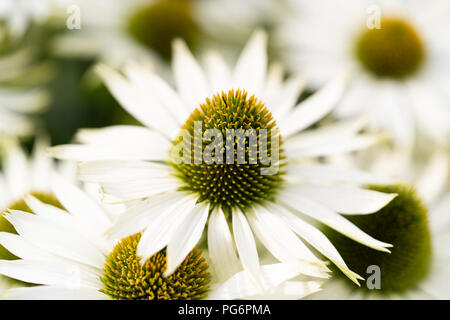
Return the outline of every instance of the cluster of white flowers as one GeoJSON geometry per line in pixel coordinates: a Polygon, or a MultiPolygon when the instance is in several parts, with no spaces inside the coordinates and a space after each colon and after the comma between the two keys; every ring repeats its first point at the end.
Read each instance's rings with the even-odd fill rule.
{"type": "Polygon", "coordinates": [[[424,5],[424,1],[349,1],[202,1],[188,0],[66,1],[46,0],[38,6],[31,0],[0,3],[0,20],[5,21],[5,48],[11,49],[8,38],[22,39],[43,20],[66,27],[65,20],[79,14],[78,28],[57,32],[50,49],[58,59],[92,59],[95,73],[116,100],[139,124],[119,124],[97,128],[81,128],[67,144],[52,146],[45,132],[22,114],[36,112],[49,103],[48,94],[40,85],[24,88],[12,81],[30,71],[34,49],[18,47],[0,60],[0,130],[0,266],[0,299],[301,299],[419,298],[450,299],[449,243],[450,235],[450,52],[450,5],[446,0],[424,5]],[[30,157],[19,138],[29,135],[36,139],[30,157]]]}

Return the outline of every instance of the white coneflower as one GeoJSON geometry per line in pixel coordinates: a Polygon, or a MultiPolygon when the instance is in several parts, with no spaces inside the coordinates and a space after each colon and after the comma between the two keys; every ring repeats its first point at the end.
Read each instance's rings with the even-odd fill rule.
{"type": "Polygon", "coordinates": [[[389,244],[376,240],[356,227],[340,214],[373,213],[392,201],[394,194],[366,190],[361,185],[385,181],[356,170],[342,170],[315,162],[320,157],[364,148],[378,141],[381,136],[359,133],[364,123],[359,119],[333,124],[322,128],[306,130],[331,111],[344,90],[346,78],[340,74],[309,99],[297,105],[297,99],[303,86],[303,78],[296,76],[284,81],[281,70],[276,66],[267,73],[266,35],[256,31],[231,71],[218,53],[212,52],[206,57],[206,74],[181,40],[175,42],[173,66],[177,92],[151,71],[137,65],[131,65],[124,70],[126,77],[105,66],[97,68],[112,93],[126,109],[146,126],[118,126],[97,130],[81,130],[78,135],[80,145],[56,146],[50,151],[55,157],[80,160],[79,176],[82,181],[99,182],[107,202],[130,202],[130,206],[108,231],[109,236],[121,238],[143,231],[137,250],[138,255],[144,260],[167,246],[168,264],[166,274],[171,274],[198,242],[208,221],[207,241],[212,263],[225,280],[235,271],[228,266],[236,247],[243,265],[256,285],[263,290],[261,270],[253,233],[279,261],[298,264],[306,270],[313,264],[324,265],[303,242],[307,242],[338,266],[346,275],[356,282],[359,276],[349,270],[337,251],[321,232],[306,221],[305,217],[313,218],[376,250],[387,251],[389,244]],[[249,150],[256,146],[256,140],[219,137],[241,129],[252,135],[257,130],[260,147],[253,153],[249,150]],[[188,147],[180,158],[179,148],[185,141],[188,147]],[[212,132],[217,133],[216,148],[212,148],[212,132]],[[215,161],[209,164],[205,156],[209,153],[215,161]],[[225,158],[219,154],[226,149],[231,151],[225,158]]]}
{"type": "Polygon", "coordinates": [[[292,17],[279,29],[279,36],[283,45],[290,47],[289,58],[293,67],[307,72],[313,82],[318,86],[337,70],[347,68],[353,71],[353,80],[347,93],[336,110],[336,115],[346,117],[363,113],[370,113],[370,125],[374,128],[382,128],[389,131],[398,147],[409,148],[413,145],[416,133],[422,131],[440,143],[447,141],[450,125],[449,88],[450,49],[449,44],[450,24],[449,20],[450,8],[448,1],[435,1],[431,4],[423,1],[401,1],[320,0],[318,1],[298,1],[292,17]]]}
{"type": "Polygon", "coordinates": [[[199,31],[192,15],[191,0],[119,0],[112,3],[107,0],[94,1],[84,0],[76,0],[74,1],[67,1],[67,5],[77,9],[72,13],[80,15],[80,28],[71,30],[55,41],[55,50],[61,54],[73,56],[77,55],[98,57],[103,61],[114,64],[120,64],[126,59],[132,58],[136,59],[157,61],[170,59],[170,45],[172,40],[177,37],[183,38],[191,44],[196,44],[199,31]]]}
{"type": "MultiPolygon", "coordinates": [[[[54,193],[67,211],[44,203],[29,195],[25,200],[27,205],[35,214],[11,209],[5,216],[19,234],[0,232],[0,244],[19,258],[15,260],[0,260],[0,273],[36,286],[10,289],[2,294],[3,299],[101,299],[146,300],[237,299],[258,296],[258,291],[249,281],[245,271],[236,272],[228,281],[221,283],[211,276],[211,271],[199,249],[193,249],[168,278],[163,275],[167,266],[166,250],[158,251],[142,263],[136,252],[141,233],[135,234],[118,241],[106,239],[104,234],[111,224],[109,217],[98,205],[79,189],[59,178],[54,180],[52,187],[54,193]]],[[[298,266],[279,263],[261,267],[264,284],[269,290],[270,297],[291,297],[300,298],[321,289],[316,281],[287,281],[301,275],[298,266]]]]}
{"type": "Polygon", "coordinates": [[[372,164],[376,171],[382,169],[384,173],[401,174],[404,168],[409,170],[407,176],[402,176],[403,180],[407,180],[416,187],[417,193],[411,185],[394,185],[380,188],[386,191],[399,193],[397,197],[389,204],[374,215],[354,217],[353,222],[367,232],[394,245],[391,255],[374,253],[345,239],[331,231],[326,233],[335,240],[336,246],[351,267],[360,272],[368,271],[368,281],[358,289],[345,279],[334,278],[327,283],[323,292],[312,297],[320,299],[450,299],[450,290],[448,265],[450,261],[448,246],[450,231],[450,219],[449,166],[449,162],[444,152],[438,151],[430,159],[426,166],[413,166],[409,158],[402,160],[396,152],[386,153],[372,164]]]}

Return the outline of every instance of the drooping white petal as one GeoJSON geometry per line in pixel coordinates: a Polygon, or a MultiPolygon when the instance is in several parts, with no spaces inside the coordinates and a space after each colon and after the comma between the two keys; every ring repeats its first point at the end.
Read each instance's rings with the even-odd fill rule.
{"type": "Polygon", "coordinates": [[[270,206],[272,212],[276,213],[282,217],[293,231],[306,241],[318,251],[332,262],[346,275],[353,281],[358,284],[358,279],[362,279],[361,277],[349,269],[337,250],[323,233],[313,226],[305,222],[293,214],[283,207],[272,203],[270,206]]]}
{"type": "Polygon", "coordinates": [[[286,204],[294,210],[311,217],[332,228],[350,238],[367,246],[380,251],[391,252],[386,247],[392,247],[392,245],[375,239],[361,230],[349,221],[334,211],[321,204],[304,197],[294,194],[296,193],[283,192],[280,195],[280,200],[286,204]]]}
{"type": "Polygon", "coordinates": [[[185,217],[189,216],[194,210],[197,199],[191,196],[185,196],[175,203],[173,204],[168,204],[160,210],[160,214],[151,221],[141,238],[137,248],[137,253],[143,262],[154,254],[168,245],[177,227],[181,224],[185,217]]]}
{"type": "Polygon", "coordinates": [[[184,41],[177,39],[173,43],[173,61],[172,65],[176,86],[181,96],[186,103],[188,110],[193,110],[200,105],[199,104],[204,102],[206,98],[210,96],[210,91],[204,74],[201,68],[187,47],[184,41]]]}
{"type": "Polygon", "coordinates": [[[150,225],[150,222],[156,223],[158,216],[163,215],[166,211],[169,212],[173,211],[173,207],[178,207],[180,201],[184,198],[184,194],[177,192],[171,193],[163,193],[150,197],[131,206],[125,211],[121,213],[117,219],[105,233],[109,238],[116,239],[120,239],[134,234],[143,230],[150,225]]]}
{"type": "Polygon", "coordinates": [[[286,114],[286,116],[278,121],[282,135],[287,137],[308,127],[326,115],[334,108],[344,92],[348,79],[348,75],[343,73],[334,78],[327,84],[306,100],[302,102],[295,108],[293,112],[286,114]]]}
{"type": "Polygon", "coordinates": [[[237,89],[244,89],[251,95],[255,94],[256,96],[260,95],[265,81],[267,66],[267,34],[259,30],[254,33],[243,50],[235,66],[233,77],[233,86],[237,89]]]}
{"type": "Polygon", "coordinates": [[[368,214],[373,213],[379,210],[389,203],[392,199],[396,197],[396,194],[386,193],[349,186],[335,186],[301,183],[303,184],[293,185],[289,187],[292,191],[300,196],[311,199],[324,205],[333,210],[343,214],[368,214]]]}
{"type": "Polygon", "coordinates": [[[190,214],[184,218],[177,228],[169,241],[167,248],[167,268],[164,273],[165,276],[170,276],[183,261],[196,245],[201,237],[207,221],[209,213],[209,206],[203,203],[199,203],[194,208],[190,214]]]}
{"type": "Polygon", "coordinates": [[[300,261],[305,261],[318,263],[322,263],[301,241],[289,228],[286,223],[277,216],[271,213],[262,206],[257,206],[248,212],[246,213],[253,230],[258,238],[271,253],[281,262],[294,264],[300,261]]]}
{"type": "Polygon", "coordinates": [[[238,209],[233,211],[232,216],[232,222],[234,238],[241,262],[253,284],[260,292],[264,292],[265,288],[263,282],[264,281],[262,275],[255,240],[247,220],[242,212],[238,209]]]}
{"type": "Polygon", "coordinates": [[[221,282],[226,280],[239,271],[241,268],[235,249],[233,239],[224,214],[221,209],[216,209],[211,214],[208,223],[208,249],[209,255],[218,278],[221,282]]]}

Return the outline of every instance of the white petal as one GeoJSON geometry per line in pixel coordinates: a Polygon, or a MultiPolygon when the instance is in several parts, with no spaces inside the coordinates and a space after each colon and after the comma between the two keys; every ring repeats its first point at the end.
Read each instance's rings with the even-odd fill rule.
{"type": "Polygon", "coordinates": [[[318,203],[293,193],[283,192],[280,196],[281,200],[292,208],[306,215],[311,217],[332,228],[350,238],[367,246],[380,251],[391,252],[385,247],[392,247],[392,245],[387,243],[382,242],[375,239],[361,230],[342,216],[330,209],[318,203]]]}
{"type": "Polygon", "coordinates": [[[143,262],[157,252],[166,246],[170,241],[177,227],[181,224],[185,217],[189,216],[194,209],[197,199],[192,196],[185,196],[175,203],[168,203],[161,209],[159,213],[148,226],[141,238],[137,248],[137,253],[143,262]]]}
{"type": "Polygon", "coordinates": [[[102,232],[110,226],[111,222],[107,215],[99,205],[86,194],[78,188],[62,179],[62,177],[54,176],[52,180],[52,189],[58,200],[71,214],[73,216],[80,221],[84,222],[86,226],[92,225],[97,228],[98,232],[102,232]]]}
{"type": "Polygon", "coordinates": [[[43,250],[42,250],[28,242],[22,237],[16,234],[5,232],[0,232],[0,244],[6,249],[17,257],[23,259],[40,260],[38,259],[45,260],[49,254],[43,250]]]}
{"type": "Polygon", "coordinates": [[[386,193],[349,186],[332,186],[302,183],[297,185],[290,186],[294,192],[300,196],[311,199],[320,203],[335,211],[344,214],[354,214],[358,215],[363,214],[369,214],[378,211],[389,203],[393,199],[397,196],[394,194],[386,193]]]}
{"type": "Polygon", "coordinates": [[[154,74],[153,71],[147,69],[133,63],[128,63],[125,69],[125,72],[128,76],[135,84],[139,88],[145,102],[152,102],[151,105],[155,112],[154,116],[158,119],[164,118],[162,119],[170,118],[172,123],[176,123],[179,125],[183,124],[189,116],[188,108],[186,107],[178,96],[166,82],[154,74]]]}
{"type": "Polygon", "coordinates": [[[371,174],[371,173],[355,169],[340,168],[332,165],[322,164],[306,164],[302,165],[288,165],[288,176],[297,176],[301,179],[307,179],[315,181],[334,182],[355,183],[360,185],[371,184],[389,184],[394,181],[391,179],[371,174]]]}
{"type": "Polygon", "coordinates": [[[229,68],[223,58],[219,53],[214,51],[211,51],[206,54],[205,59],[205,68],[207,73],[211,88],[212,92],[218,93],[232,89],[230,84],[231,80],[231,76],[229,68]]]}
{"type": "Polygon", "coordinates": [[[247,297],[245,299],[255,300],[259,299],[264,300],[296,300],[301,299],[307,296],[320,291],[321,290],[321,283],[316,281],[286,281],[266,293],[267,294],[247,297]]]}
{"type": "Polygon", "coordinates": [[[190,110],[192,110],[197,107],[202,103],[210,96],[210,93],[206,79],[204,74],[197,62],[183,41],[178,39],[173,42],[173,62],[172,66],[176,85],[180,94],[190,110]]]}
{"type": "Polygon", "coordinates": [[[93,288],[97,288],[101,285],[96,274],[97,279],[96,282],[91,274],[87,274],[81,265],[65,263],[61,262],[36,260],[0,260],[0,274],[22,281],[36,284],[53,285],[68,288],[77,288],[82,287],[93,288]]]}
{"type": "Polygon", "coordinates": [[[63,288],[55,286],[34,286],[36,287],[17,288],[13,288],[8,290],[2,297],[3,299],[12,300],[104,300],[108,299],[108,296],[96,289],[82,288],[78,289],[74,288],[63,288]]]}
{"type": "Polygon", "coordinates": [[[309,262],[322,263],[301,241],[289,228],[284,221],[261,206],[257,206],[246,214],[255,234],[268,250],[281,262],[294,264],[300,261],[305,261],[309,262]]]}
{"type": "Polygon", "coordinates": [[[142,177],[145,179],[159,178],[172,176],[168,166],[163,164],[144,161],[122,160],[106,160],[104,161],[94,161],[82,163],[79,165],[78,172],[78,178],[84,181],[89,182],[103,183],[105,182],[114,183],[112,182],[121,183],[127,183],[133,180],[142,177]]]}
{"type": "Polygon", "coordinates": [[[10,193],[14,199],[20,199],[25,194],[29,192],[30,185],[29,176],[29,166],[26,155],[22,148],[19,146],[18,141],[8,140],[6,146],[6,153],[3,159],[3,169],[7,185],[10,193]]]}
{"type": "Polygon", "coordinates": [[[241,262],[245,270],[247,271],[252,283],[260,292],[264,292],[263,281],[255,240],[247,220],[244,215],[240,210],[234,210],[232,214],[232,222],[234,238],[241,262]]]}
{"type": "Polygon", "coordinates": [[[176,192],[171,193],[164,193],[150,197],[144,201],[140,201],[130,207],[120,215],[110,228],[107,230],[106,234],[109,238],[120,239],[132,235],[145,229],[152,222],[157,222],[157,217],[164,214],[166,211],[169,212],[173,211],[173,207],[178,207],[180,202],[185,196],[184,194],[176,192]]]}
{"type": "MultiPolygon", "coordinates": [[[[246,271],[243,271],[236,274],[227,281],[211,292],[210,296],[208,296],[208,299],[221,299],[225,300],[234,299],[240,299],[261,294],[261,292],[255,287],[254,282],[250,280],[246,271]]],[[[276,287],[284,282],[297,276],[300,274],[298,266],[294,265],[278,263],[280,264],[265,265],[261,267],[261,275],[264,286],[269,290],[276,287]]]]}
{"type": "MultiPolygon", "coordinates": [[[[126,139],[117,138],[115,133],[106,138],[112,132],[108,129],[100,129],[106,131],[96,131],[100,135],[93,140],[100,141],[105,140],[105,142],[94,143],[85,145],[61,145],[48,149],[49,154],[54,157],[59,159],[84,161],[107,160],[164,160],[168,157],[170,145],[169,142],[158,134],[145,135],[148,139],[133,139],[126,138],[132,136],[128,133],[121,137],[126,139]]],[[[90,139],[93,135],[93,131],[90,131],[90,139]]],[[[82,133],[85,138],[87,130],[82,133]]],[[[118,133],[121,131],[115,131],[118,133]]]]}
{"type": "Polygon", "coordinates": [[[16,230],[27,242],[31,243],[40,248],[56,255],[62,257],[86,264],[95,267],[102,268],[104,263],[105,257],[101,251],[85,238],[75,231],[69,228],[54,223],[50,220],[40,216],[18,211],[12,210],[5,216],[9,222],[13,225],[16,230]]]}
{"type": "Polygon", "coordinates": [[[241,269],[240,263],[236,254],[235,248],[231,233],[223,211],[220,209],[216,209],[211,214],[208,223],[208,251],[215,271],[220,281],[225,281],[241,269]]]}
{"type": "Polygon", "coordinates": [[[255,94],[256,96],[260,95],[265,81],[267,66],[267,36],[265,32],[261,31],[256,31],[251,37],[242,52],[236,64],[233,76],[233,84],[236,89],[244,89],[251,95],[255,94]]]}
{"type": "Polygon", "coordinates": [[[308,127],[325,116],[327,114],[334,108],[344,92],[348,78],[348,74],[341,74],[333,79],[326,85],[306,100],[297,106],[292,113],[288,113],[284,118],[279,120],[279,125],[283,136],[287,137],[308,127]]]}
{"type": "Polygon", "coordinates": [[[124,77],[114,70],[104,65],[98,65],[96,69],[98,73],[102,78],[112,94],[127,111],[134,117],[146,126],[159,130],[169,136],[170,136],[177,127],[176,123],[167,117],[155,117],[158,113],[159,109],[149,101],[145,101],[144,98],[138,88],[133,86],[133,84],[127,81],[124,77]]]}
{"type": "Polygon", "coordinates": [[[164,276],[170,276],[183,261],[196,245],[201,237],[207,221],[209,213],[209,206],[203,203],[199,203],[188,216],[186,216],[176,229],[167,246],[167,268],[164,273],[164,276]]]}
{"type": "Polygon", "coordinates": [[[168,150],[170,146],[170,141],[164,136],[156,131],[144,127],[128,125],[118,125],[114,126],[111,126],[99,129],[80,129],[77,133],[75,138],[79,142],[85,144],[94,144],[98,145],[107,144],[117,144],[125,146],[130,144],[136,146],[136,148],[147,145],[147,144],[156,149],[168,150]]]}
{"type": "Polygon", "coordinates": [[[284,208],[275,204],[270,206],[273,213],[275,212],[282,217],[293,231],[295,232],[312,246],[319,252],[331,261],[346,275],[358,285],[358,279],[362,279],[360,276],[350,270],[336,249],[323,233],[313,226],[307,223],[284,208]]]}
{"type": "Polygon", "coordinates": [[[433,203],[437,197],[441,195],[445,189],[448,183],[449,160],[445,153],[441,151],[437,151],[432,155],[431,159],[424,170],[422,172],[415,185],[419,193],[423,198],[426,203],[433,203]]]}
{"type": "Polygon", "coordinates": [[[277,119],[282,119],[294,106],[304,87],[305,83],[305,77],[298,75],[289,80],[284,84],[283,88],[278,91],[272,98],[266,101],[268,107],[272,112],[276,120],[277,119]]]}
{"type": "Polygon", "coordinates": [[[38,190],[49,189],[49,182],[53,168],[53,160],[45,153],[49,145],[48,140],[42,137],[37,137],[34,148],[30,171],[32,175],[32,185],[34,190],[38,190]]]}
{"type": "Polygon", "coordinates": [[[386,135],[382,134],[361,134],[337,141],[331,142],[312,146],[301,149],[300,148],[292,150],[290,149],[286,149],[286,153],[289,158],[314,157],[325,156],[356,151],[360,150],[365,149],[386,140],[386,135]]]}

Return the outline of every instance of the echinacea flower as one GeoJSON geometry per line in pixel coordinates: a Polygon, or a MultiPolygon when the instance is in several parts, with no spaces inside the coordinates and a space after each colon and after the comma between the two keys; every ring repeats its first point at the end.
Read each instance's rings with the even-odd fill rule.
{"type": "Polygon", "coordinates": [[[335,113],[339,117],[348,117],[366,113],[370,115],[370,128],[387,130],[391,135],[397,148],[409,149],[413,146],[416,134],[422,132],[440,143],[447,141],[450,127],[450,109],[448,101],[450,96],[450,49],[449,45],[450,25],[449,18],[450,10],[449,1],[435,1],[431,3],[420,1],[401,1],[321,0],[317,1],[298,1],[292,17],[278,30],[281,44],[290,47],[288,57],[293,68],[300,69],[306,72],[315,86],[323,84],[331,74],[343,68],[352,69],[353,76],[351,84],[335,113]]]}
{"type": "Polygon", "coordinates": [[[448,246],[450,231],[450,195],[448,190],[449,162],[444,153],[439,151],[432,156],[426,166],[415,171],[410,162],[401,161],[395,152],[391,153],[391,161],[387,162],[388,154],[385,154],[381,162],[374,160],[378,169],[384,167],[384,172],[389,172],[402,165],[410,170],[408,180],[417,188],[405,184],[380,187],[382,190],[399,193],[394,200],[375,214],[367,216],[356,216],[352,221],[368,233],[394,245],[390,255],[372,252],[357,244],[352,243],[333,232],[327,232],[333,239],[336,246],[351,267],[360,272],[367,271],[367,282],[358,288],[348,281],[338,276],[327,282],[322,293],[315,294],[312,298],[325,299],[450,299],[450,290],[448,265],[450,261],[448,246]]]}
{"type": "MultiPolygon", "coordinates": [[[[10,139],[0,142],[0,152],[2,163],[2,169],[0,172],[0,213],[4,212],[8,209],[29,210],[24,201],[26,195],[31,194],[42,201],[54,205],[61,206],[50,190],[49,182],[51,175],[57,171],[56,167],[53,160],[47,157],[46,152],[48,145],[44,138],[37,138],[32,155],[29,158],[16,140],[10,139]]],[[[12,232],[15,230],[5,218],[0,217],[0,232],[12,232]]],[[[0,259],[11,258],[11,254],[1,246],[0,251],[0,259]]]]}
{"type": "Polygon", "coordinates": [[[157,61],[170,60],[171,42],[175,37],[181,37],[193,45],[197,42],[199,30],[192,15],[191,0],[185,0],[172,1],[168,0],[119,0],[112,3],[107,0],[92,1],[88,0],[73,0],[66,3],[79,9],[73,13],[80,14],[80,27],[69,32],[56,39],[55,44],[55,50],[61,54],[71,56],[79,56],[98,57],[103,61],[120,64],[124,59],[130,58],[157,61]]]}
{"type": "Polygon", "coordinates": [[[144,261],[167,246],[167,275],[172,274],[200,240],[207,223],[207,238],[209,255],[221,279],[227,279],[235,272],[228,262],[235,259],[235,244],[242,264],[256,286],[263,291],[262,274],[254,234],[278,261],[300,265],[306,273],[314,265],[327,269],[302,241],[307,242],[335,264],[356,283],[359,276],[349,270],[339,254],[327,238],[306,219],[311,218],[327,225],[355,240],[376,250],[387,251],[390,244],[378,241],[360,230],[340,214],[373,213],[394,199],[395,194],[366,190],[361,185],[372,183],[381,183],[386,180],[355,170],[344,170],[317,163],[319,157],[361,149],[380,141],[380,135],[358,133],[365,123],[359,119],[335,123],[322,128],[308,129],[332,110],[344,90],[346,77],[339,74],[309,99],[297,105],[297,99],[303,86],[303,77],[294,76],[285,81],[278,65],[267,72],[266,35],[257,31],[248,42],[232,71],[217,52],[210,52],[206,59],[206,73],[181,40],[175,41],[173,67],[176,91],[156,74],[142,66],[132,64],[125,68],[123,75],[103,65],[98,70],[112,93],[125,109],[146,126],[117,126],[94,130],[81,130],[77,137],[81,144],[54,147],[49,152],[57,158],[84,161],[79,167],[79,179],[99,183],[104,193],[104,200],[111,202],[128,202],[128,208],[107,232],[110,237],[123,238],[143,231],[136,253],[144,261]],[[237,136],[228,137],[230,132],[237,136]]]}
{"type": "MultiPolygon", "coordinates": [[[[111,226],[111,220],[98,204],[79,189],[60,178],[55,178],[52,186],[53,192],[66,210],[43,203],[33,196],[26,197],[25,202],[35,214],[31,214],[17,210],[11,210],[4,215],[17,231],[17,234],[0,232],[0,244],[16,256],[16,260],[0,260],[0,274],[34,285],[27,287],[12,288],[2,294],[3,299],[83,299],[152,300],[233,299],[257,296],[258,292],[245,275],[245,271],[237,272],[225,283],[217,283],[200,249],[194,249],[190,252],[169,277],[163,277],[164,272],[167,267],[167,259],[165,250],[158,251],[142,264],[137,254],[137,248],[141,233],[135,234],[118,241],[104,238],[104,232],[111,226]]],[[[263,279],[271,294],[281,297],[292,297],[299,298],[319,290],[320,286],[316,281],[287,281],[300,275],[298,266],[280,263],[262,266],[263,279]]]]}

